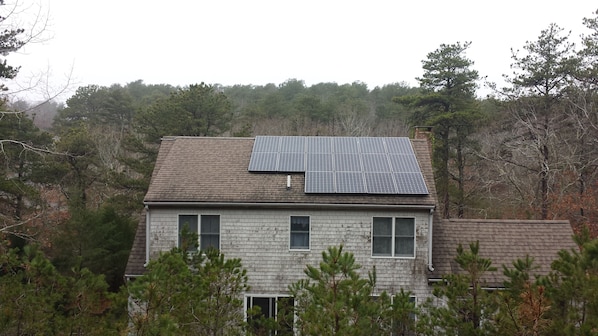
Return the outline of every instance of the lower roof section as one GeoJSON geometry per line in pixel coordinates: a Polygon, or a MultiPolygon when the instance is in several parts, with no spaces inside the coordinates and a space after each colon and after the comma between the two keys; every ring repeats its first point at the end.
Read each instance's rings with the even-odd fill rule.
{"type": "Polygon", "coordinates": [[[578,249],[572,238],[574,233],[568,221],[560,220],[513,220],[491,219],[447,219],[433,223],[433,265],[434,271],[429,274],[430,280],[439,279],[448,274],[463,273],[459,266],[455,261],[458,244],[462,245],[465,251],[469,251],[469,243],[479,242],[479,255],[484,258],[489,258],[498,271],[490,272],[483,278],[487,287],[503,287],[504,278],[502,264],[512,269],[514,261],[531,256],[538,267],[531,275],[548,275],[551,269],[551,264],[557,257],[560,250],[578,249]]]}

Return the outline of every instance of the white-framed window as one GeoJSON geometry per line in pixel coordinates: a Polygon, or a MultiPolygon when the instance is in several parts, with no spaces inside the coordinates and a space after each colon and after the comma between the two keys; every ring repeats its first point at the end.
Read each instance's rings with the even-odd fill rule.
{"type": "MultiPolygon", "coordinates": [[[[411,312],[408,316],[408,320],[403,320],[401,321],[393,319],[392,322],[392,330],[391,335],[393,336],[406,335],[410,336],[412,335],[416,335],[415,331],[415,325],[417,317],[415,313],[411,312]]],[[[409,297],[409,301],[415,307],[417,306],[417,302],[416,297],[411,295],[409,297]]],[[[392,300],[393,304],[396,299],[397,299],[396,296],[392,296],[392,300]]]]}
{"type": "Polygon", "coordinates": [[[205,250],[211,247],[218,249],[220,248],[220,215],[184,215],[182,214],[178,216],[178,246],[181,247],[186,246],[188,251],[191,252],[197,251],[197,243],[199,245],[200,250],[205,250]],[[193,235],[198,236],[198,241],[185,241],[189,238],[193,235]]]}
{"type": "Polygon", "coordinates": [[[247,321],[250,328],[255,334],[264,334],[264,319],[269,319],[276,322],[279,328],[270,335],[293,335],[294,319],[294,298],[288,296],[246,295],[245,306],[247,313],[247,321]]]}
{"type": "Polygon", "coordinates": [[[379,257],[387,257],[410,258],[415,257],[415,218],[409,217],[374,217],[372,228],[372,256],[379,257]]]}
{"type": "Polygon", "coordinates": [[[290,216],[290,250],[310,250],[310,216],[290,216]]]}

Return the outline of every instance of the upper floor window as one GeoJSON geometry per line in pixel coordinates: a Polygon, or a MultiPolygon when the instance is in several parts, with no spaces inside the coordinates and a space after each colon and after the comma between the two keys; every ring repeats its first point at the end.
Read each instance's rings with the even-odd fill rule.
{"type": "Polygon", "coordinates": [[[197,243],[202,251],[212,247],[219,249],[220,237],[220,215],[202,215],[198,217],[197,215],[179,215],[178,231],[179,235],[178,241],[179,247],[184,248],[191,252],[197,251],[197,243]],[[192,237],[197,237],[199,241],[192,241],[192,237]]]}
{"type": "Polygon", "coordinates": [[[411,218],[373,217],[372,254],[374,256],[403,257],[415,257],[415,219],[411,218]]]}
{"type": "Polygon", "coordinates": [[[290,249],[309,250],[310,246],[310,220],[309,216],[291,216],[290,221],[290,249]]]}

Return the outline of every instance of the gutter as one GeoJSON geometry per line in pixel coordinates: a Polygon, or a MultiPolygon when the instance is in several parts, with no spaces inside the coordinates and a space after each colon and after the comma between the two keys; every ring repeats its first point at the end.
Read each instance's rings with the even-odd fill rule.
{"type": "Polygon", "coordinates": [[[434,270],[432,257],[433,241],[433,217],[434,209],[430,209],[428,225],[428,270],[431,272],[435,271],[434,270]]]}
{"type": "Polygon", "coordinates": [[[266,208],[270,209],[275,208],[299,208],[303,207],[312,209],[316,208],[327,209],[357,209],[382,209],[386,210],[399,209],[414,209],[429,210],[433,212],[435,205],[428,205],[416,204],[412,205],[400,204],[390,204],[386,205],[380,204],[333,204],[311,203],[255,203],[243,202],[239,203],[227,202],[181,202],[177,201],[173,202],[162,202],[148,201],[143,203],[148,210],[148,206],[171,206],[204,207],[237,208],[241,207],[250,208],[266,208]]]}
{"type": "Polygon", "coordinates": [[[150,222],[151,224],[150,217],[150,212],[149,207],[146,203],[145,207],[146,213],[146,243],[145,260],[146,260],[143,266],[146,268],[150,260],[150,222]]]}

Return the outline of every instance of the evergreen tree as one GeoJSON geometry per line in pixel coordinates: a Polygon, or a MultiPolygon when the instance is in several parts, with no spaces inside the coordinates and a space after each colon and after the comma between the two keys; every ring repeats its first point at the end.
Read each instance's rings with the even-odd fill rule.
{"type": "Polygon", "coordinates": [[[496,310],[495,302],[492,293],[487,292],[484,288],[484,274],[496,270],[490,259],[482,258],[479,254],[479,242],[469,244],[469,251],[465,251],[461,245],[458,246],[455,261],[463,271],[445,276],[442,282],[434,287],[433,294],[436,300],[429,300],[425,305],[424,312],[418,322],[418,327],[424,335],[460,335],[465,336],[472,335],[487,335],[495,332],[495,327],[492,319],[496,310]]]}
{"type": "Polygon", "coordinates": [[[389,307],[390,299],[385,292],[376,299],[372,297],[376,279],[375,270],[369,273],[369,277],[365,279],[361,278],[358,273],[360,265],[356,264],[353,254],[343,251],[343,246],[331,247],[322,252],[322,261],[318,267],[308,265],[304,272],[308,277],[291,285],[289,289],[296,302],[297,329],[301,335],[354,335],[377,334],[389,331],[390,322],[385,324],[382,318],[386,313],[384,307],[389,307]]]}
{"type": "Polygon", "coordinates": [[[146,273],[129,286],[129,291],[135,304],[131,316],[134,335],[207,335],[211,336],[224,335],[242,335],[245,324],[244,319],[242,293],[248,289],[246,271],[242,267],[240,259],[227,259],[216,249],[195,252],[190,255],[183,249],[174,249],[169,252],[161,254],[159,258],[150,262],[146,273]]]}
{"type": "Polygon", "coordinates": [[[418,79],[422,91],[422,95],[395,97],[395,102],[409,106],[414,109],[412,116],[412,125],[427,126],[433,126],[434,137],[433,162],[437,190],[440,200],[443,218],[449,218],[451,214],[451,205],[456,203],[457,217],[463,217],[465,210],[465,185],[466,177],[465,173],[467,148],[471,146],[469,136],[473,133],[476,122],[481,118],[475,97],[476,82],[479,78],[478,71],[471,69],[474,63],[464,55],[469,46],[469,42],[462,44],[458,42],[450,45],[443,44],[436,50],[427,55],[427,59],[422,61],[424,72],[423,76],[418,79]]]}

